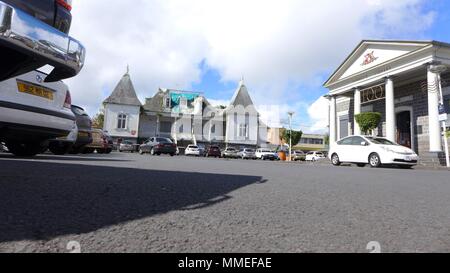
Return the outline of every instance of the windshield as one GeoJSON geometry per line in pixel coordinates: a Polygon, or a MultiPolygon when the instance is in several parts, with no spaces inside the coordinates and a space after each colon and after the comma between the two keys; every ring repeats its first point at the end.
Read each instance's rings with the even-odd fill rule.
{"type": "Polygon", "coordinates": [[[157,138],[157,142],[160,143],[171,143],[173,142],[169,139],[163,138],[157,138]]]}
{"type": "Polygon", "coordinates": [[[397,146],[397,144],[390,141],[386,139],[382,138],[369,138],[371,137],[367,138],[369,141],[375,144],[382,145],[386,145],[397,146]]]}

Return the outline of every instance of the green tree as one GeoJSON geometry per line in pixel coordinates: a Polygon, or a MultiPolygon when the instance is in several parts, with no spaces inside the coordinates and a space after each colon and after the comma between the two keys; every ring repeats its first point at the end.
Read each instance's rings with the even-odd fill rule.
{"type": "Polygon", "coordinates": [[[98,111],[100,112],[96,114],[92,120],[92,127],[98,129],[103,129],[104,127],[104,122],[105,116],[103,108],[102,110],[98,111]]]}
{"type": "Polygon", "coordinates": [[[329,134],[326,134],[324,137],[324,143],[325,145],[329,145],[330,143],[330,138],[329,134]]]}
{"type": "MultiPolygon", "coordinates": [[[[292,133],[292,145],[293,147],[297,145],[300,141],[303,135],[303,132],[301,131],[297,131],[293,130],[292,133]]],[[[291,130],[285,129],[281,132],[281,137],[284,142],[288,144],[290,143],[291,130]]]]}
{"type": "Polygon", "coordinates": [[[367,134],[368,134],[372,131],[378,127],[381,121],[381,117],[382,117],[381,113],[369,112],[365,113],[362,113],[355,116],[356,121],[360,127],[362,133],[367,134]]]}

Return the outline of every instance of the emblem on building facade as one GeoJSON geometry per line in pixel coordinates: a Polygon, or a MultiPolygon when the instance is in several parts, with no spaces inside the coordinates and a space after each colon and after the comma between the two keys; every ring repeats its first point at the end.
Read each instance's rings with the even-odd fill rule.
{"type": "Polygon", "coordinates": [[[370,64],[376,61],[377,59],[378,61],[378,57],[375,57],[374,51],[370,52],[372,53],[368,53],[368,54],[364,56],[364,61],[361,66],[365,66],[370,64]]]}

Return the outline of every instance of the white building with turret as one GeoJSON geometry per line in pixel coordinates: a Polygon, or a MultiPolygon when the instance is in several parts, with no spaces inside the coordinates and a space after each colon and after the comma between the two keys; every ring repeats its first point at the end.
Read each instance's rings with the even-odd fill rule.
{"type": "Polygon", "coordinates": [[[213,144],[223,146],[230,146],[238,148],[249,147],[265,147],[269,144],[267,140],[268,128],[261,120],[258,112],[243,81],[241,81],[229,105],[221,107],[216,107],[210,104],[208,100],[202,93],[169,89],[159,89],[153,97],[147,98],[143,104],[139,101],[128,71],[122,78],[110,96],[104,101],[105,113],[104,129],[116,140],[129,140],[135,143],[141,143],[152,137],[165,137],[170,138],[180,146],[184,147],[190,144],[206,145],[213,144]]]}

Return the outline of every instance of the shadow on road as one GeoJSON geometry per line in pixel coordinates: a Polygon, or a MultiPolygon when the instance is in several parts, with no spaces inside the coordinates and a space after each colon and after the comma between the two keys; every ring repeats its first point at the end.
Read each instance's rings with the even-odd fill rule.
{"type": "Polygon", "coordinates": [[[14,156],[11,154],[4,153],[0,153],[0,159],[7,159],[22,160],[45,161],[70,161],[93,162],[128,162],[131,160],[116,159],[106,158],[106,156],[104,155],[95,155],[95,157],[94,157],[87,155],[81,155],[65,156],[43,155],[39,155],[32,157],[18,157],[14,156]]]}
{"type": "Polygon", "coordinates": [[[0,242],[6,242],[24,240],[47,240],[63,235],[88,233],[109,226],[144,218],[177,210],[193,210],[211,206],[230,199],[229,193],[245,186],[261,182],[262,177],[196,173],[147,170],[115,167],[91,166],[10,160],[1,160],[0,167],[0,242]]]}

